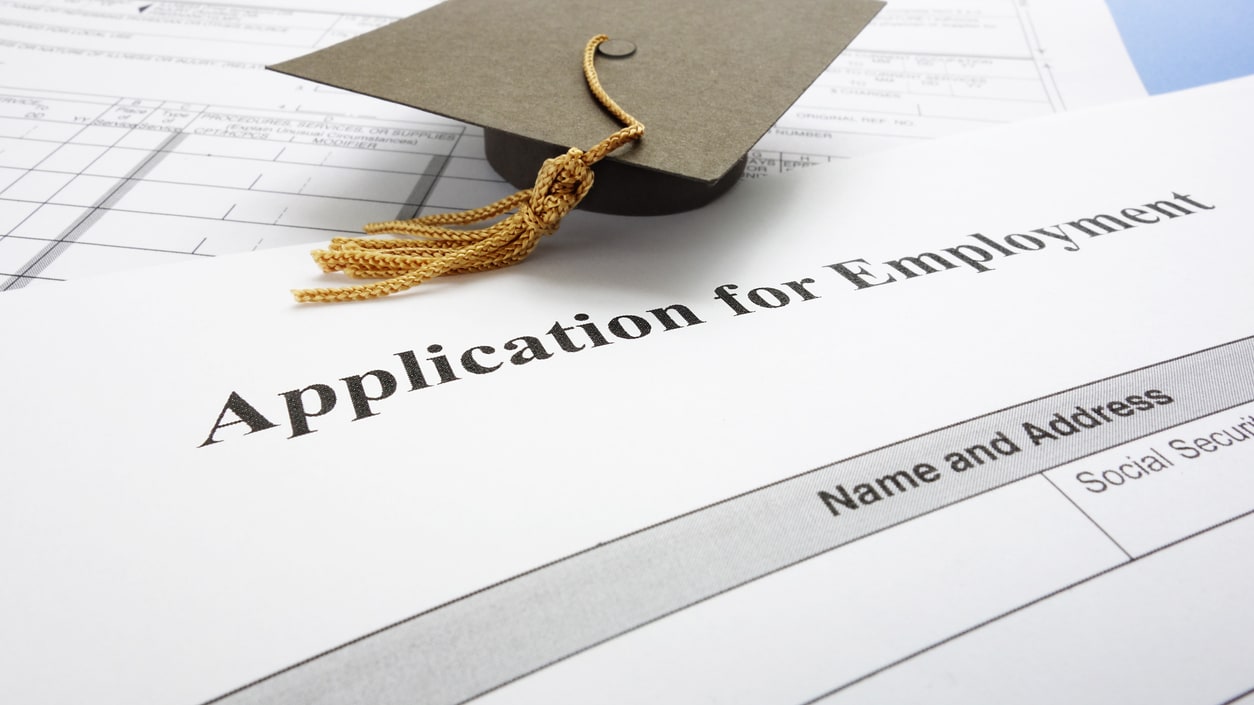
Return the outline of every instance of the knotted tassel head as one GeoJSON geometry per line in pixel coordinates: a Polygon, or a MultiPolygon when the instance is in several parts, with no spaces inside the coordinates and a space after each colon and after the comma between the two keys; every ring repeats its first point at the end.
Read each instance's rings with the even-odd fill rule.
{"type": "Polygon", "coordinates": [[[585,153],[577,148],[571,148],[564,154],[544,161],[525,203],[519,206],[519,212],[528,225],[537,231],[536,240],[557,230],[561,220],[576,207],[592,187],[595,175],[584,159],[585,153]]]}

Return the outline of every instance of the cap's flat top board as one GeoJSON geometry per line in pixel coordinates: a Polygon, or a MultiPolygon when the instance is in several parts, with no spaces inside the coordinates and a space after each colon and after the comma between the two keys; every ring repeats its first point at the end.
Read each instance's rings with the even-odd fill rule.
{"type": "Polygon", "coordinates": [[[278,71],[553,144],[588,149],[620,127],[591,96],[581,71],[582,53],[588,39],[600,33],[635,43],[637,51],[627,58],[597,57],[596,68],[606,92],[647,127],[642,142],[616,152],[615,157],[640,166],[708,181],[718,178],[746,153],[884,5],[876,0],[472,0],[453,0],[332,47],[270,67],[278,71]]]}

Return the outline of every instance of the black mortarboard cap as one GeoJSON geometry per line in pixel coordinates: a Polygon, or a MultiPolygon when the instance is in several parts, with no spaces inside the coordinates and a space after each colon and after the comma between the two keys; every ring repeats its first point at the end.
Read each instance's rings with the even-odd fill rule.
{"type": "Polygon", "coordinates": [[[608,95],[646,126],[644,137],[596,166],[597,184],[582,204],[588,209],[622,213],[666,213],[700,206],[729,189],[743,170],[745,155],[884,5],[876,0],[450,0],[418,14],[341,43],[271,67],[276,71],[414,107],[484,127],[489,162],[508,180],[521,188],[531,186],[541,161],[573,146],[588,150],[622,126],[591,96],[581,69],[582,49],[592,36],[606,33],[612,40],[600,48],[595,67],[608,95]]]}

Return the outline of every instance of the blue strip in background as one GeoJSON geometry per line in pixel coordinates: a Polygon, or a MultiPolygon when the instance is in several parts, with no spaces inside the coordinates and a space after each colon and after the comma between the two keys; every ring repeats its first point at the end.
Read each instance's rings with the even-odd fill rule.
{"type": "Polygon", "coordinates": [[[1148,92],[1158,94],[1237,77],[1254,74],[1254,0],[1106,0],[1132,60],[1148,92]]]}

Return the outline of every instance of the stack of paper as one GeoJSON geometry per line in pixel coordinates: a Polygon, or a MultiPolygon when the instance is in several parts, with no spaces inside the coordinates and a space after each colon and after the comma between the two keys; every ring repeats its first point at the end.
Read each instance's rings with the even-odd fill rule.
{"type": "Polygon", "coordinates": [[[493,702],[1226,702],[1250,692],[1254,529],[1254,329],[1248,222],[1254,81],[1244,80],[1142,102],[999,128],[745,186],[701,212],[647,221],[575,216],[523,267],[430,283],[409,294],[364,305],[296,306],[286,290],[319,283],[303,250],[283,249],[5,294],[5,461],[0,534],[0,690],[8,702],[493,702]]]}

